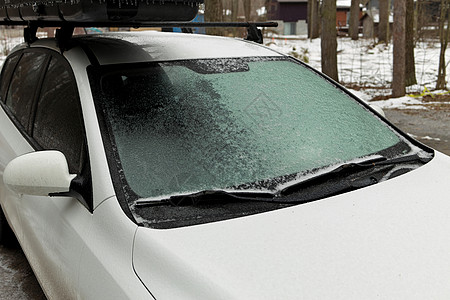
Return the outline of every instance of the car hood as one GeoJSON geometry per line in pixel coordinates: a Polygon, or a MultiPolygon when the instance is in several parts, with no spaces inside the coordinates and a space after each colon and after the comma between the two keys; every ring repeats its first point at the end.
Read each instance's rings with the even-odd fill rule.
{"type": "Polygon", "coordinates": [[[363,189],[305,204],[251,216],[207,224],[167,230],[156,230],[140,227],[136,231],[133,259],[134,267],[137,274],[156,299],[375,299],[441,299],[450,296],[450,158],[437,152],[435,158],[424,166],[399,177],[363,189]]]}

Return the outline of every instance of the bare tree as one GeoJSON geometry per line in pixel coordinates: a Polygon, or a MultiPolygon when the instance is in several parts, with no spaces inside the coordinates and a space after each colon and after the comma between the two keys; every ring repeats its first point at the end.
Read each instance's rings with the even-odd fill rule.
{"type": "MultiPolygon", "coordinates": [[[[223,9],[222,0],[206,0],[204,1],[205,5],[205,20],[208,22],[219,22],[223,21],[223,9]]],[[[222,31],[218,28],[207,28],[206,31],[209,34],[214,35],[218,35],[222,34],[222,31]]]]}
{"type": "Polygon", "coordinates": [[[265,0],[264,3],[265,10],[266,12],[266,16],[265,20],[268,20],[269,12],[271,9],[272,3],[271,5],[271,0],[265,0]]]}
{"type": "Polygon", "coordinates": [[[238,19],[239,0],[232,0],[231,18],[232,23],[233,22],[236,22],[238,19]]]}
{"type": "Polygon", "coordinates": [[[250,21],[252,5],[251,0],[242,0],[243,2],[244,11],[245,19],[248,23],[250,21]]]}
{"type": "Polygon", "coordinates": [[[383,43],[388,43],[389,41],[389,17],[390,5],[389,0],[379,0],[379,15],[378,36],[378,42],[380,43],[385,42],[383,43]]]}
{"type": "Polygon", "coordinates": [[[322,11],[321,15],[322,19],[321,42],[321,60],[322,72],[338,82],[337,58],[336,21],[336,0],[323,0],[322,5],[322,11]]]}
{"type": "Polygon", "coordinates": [[[446,69],[445,54],[448,43],[449,37],[450,26],[449,25],[449,0],[441,0],[440,14],[439,23],[439,34],[441,47],[440,52],[438,75],[436,86],[436,89],[446,89],[446,69]]]}
{"type": "Polygon", "coordinates": [[[406,92],[405,83],[405,34],[406,12],[406,0],[395,0],[394,5],[394,13],[393,36],[393,54],[393,72],[392,89],[392,93],[393,97],[399,97],[404,96],[406,92]]]}
{"type": "Polygon", "coordinates": [[[349,25],[349,34],[352,40],[358,40],[359,32],[359,8],[360,0],[351,0],[350,14],[349,25]]]}
{"type": "Polygon", "coordinates": [[[414,49],[415,45],[414,40],[414,15],[415,17],[414,10],[414,0],[406,0],[406,15],[405,24],[406,28],[405,33],[405,52],[406,50],[405,57],[406,61],[405,62],[405,85],[409,86],[413,85],[417,83],[415,71],[415,66],[414,49]]]}
{"type": "Polygon", "coordinates": [[[320,28],[319,7],[319,2],[316,0],[308,0],[308,18],[307,16],[308,22],[308,38],[313,39],[318,38],[320,35],[320,28]]]}
{"type": "MultiPolygon", "coordinates": [[[[238,20],[239,1],[240,0],[231,0],[231,22],[237,22],[238,20]]],[[[237,36],[238,30],[237,28],[232,28],[232,30],[233,36],[237,36]]]]}

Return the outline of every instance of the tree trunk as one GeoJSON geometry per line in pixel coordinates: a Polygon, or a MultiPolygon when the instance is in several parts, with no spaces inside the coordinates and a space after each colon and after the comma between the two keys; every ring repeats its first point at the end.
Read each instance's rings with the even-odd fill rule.
{"type": "Polygon", "coordinates": [[[337,58],[336,21],[336,0],[323,0],[322,5],[322,27],[321,38],[321,60],[322,72],[338,82],[337,58]]]}
{"type": "Polygon", "coordinates": [[[390,7],[389,0],[379,0],[379,15],[378,36],[378,42],[381,43],[383,42],[387,44],[389,41],[389,15],[390,7]]]}
{"type": "Polygon", "coordinates": [[[422,34],[422,27],[424,26],[425,22],[424,4],[423,1],[417,1],[416,6],[416,21],[417,19],[416,26],[416,35],[415,39],[416,41],[421,38],[422,34]]]}
{"type": "Polygon", "coordinates": [[[406,92],[405,85],[405,34],[406,12],[406,0],[395,0],[394,5],[394,13],[393,36],[393,72],[392,89],[392,93],[393,97],[399,97],[404,96],[406,92]]]}
{"type": "Polygon", "coordinates": [[[308,0],[308,38],[313,39],[318,38],[320,35],[320,27],[319,8],[319,4],[317,0],[308,0]]]}
{"type": "MultiPolygon", "coordinates": [[[[231,22],[237,22],[238,20],[239,1],[240,0],[230,0],[232,1],[231,6],[231,22]]],[[[236,28],[232,28],[233,36],[235,36],[235,38],[238,34],[238,29],[236,28]]]]}
{"type": "Polygon", "coordinates": [[[405,57],[406,61],[405,62],[405,85],[409,86],[413,85],[417,83],[415,71],[414,44],[415,46],[414,39],[414,0],[406,0],[406,17],[405,24],[406,28],[405,33],[405,52],[406,50],[405,57]]]}
{"type": "Polygon", "coordinates": [[[352,40],[358,40],[359,32],[359,7],[360,1],[358,0],[351,0],[350,14],[349,25],[349,34],[352,40]]]}
{"type": "Polygon", "coordinates": [[[312,39],[312,30],[314,18],[313,13],[313,4],[314,0],[308,0],[307,9],[307,22],[308,38],[312,39]]]}
{"type": "Polygon", "coordinates": [[[266,22],[269,18],[269,13],[271,5],[271,0],[265,0],[264,5],[266,12],[266,16],[265,20],[266,22]]]}
{"type": "Polygon", "coordinates": [[[231,20],[232,22],[236,22],[238,18],[239,1],[240,0],[232,0],[231,7],[231,20]]]}
{"type": "MultiPolygon", "coordinates": [[[[205,21],[210,22],[219,22],[223,21],[223,10],[222,1],[220,0],[206,0],[204,1],[205,5],[205,21]]],[[[221,35],[223,31],[219,28],[206,28],[206,30],[207,34],[214,35],[221,35]]]]}
{"type": "Polygon", "coordinates": [[[243,0],[244,12],[245,17],[245,21],[249,22],[251,17],[251,0],[243,0]]]}
{"type": "Polygon", "coordinates": [[[438,75],[436,86],[436,89],[446,89],[446,69],[445,54],[448,42],[449,32],[448,14],[448,10],[449,0],[441,0],[440,16],[439,23],[439,29],[440,43],[441,45],[439,62],[438,75]]]}

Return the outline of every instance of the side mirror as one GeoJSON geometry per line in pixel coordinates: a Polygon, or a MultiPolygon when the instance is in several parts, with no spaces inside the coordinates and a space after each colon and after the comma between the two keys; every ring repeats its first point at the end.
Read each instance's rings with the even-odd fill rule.
{"type": "Polygon", "coordinates": [[[6,167],[4,171],[3,178],[4,183],[8,188],[17,193],[40,196],[47,196],[53,193],[69,192],[71,181],[77,176],[69,173],[68,165],[65,156],[60,151],[42,151],[29,153],[18,157],[12,160],[6,167]]]}
{"type": "Polygon", "coordinates": [[[385,114],[383,110],[380,106],[373,104],[369,104],[370,107],[374,110],[380,115],[385,118],[386,118],[385,114]]]}

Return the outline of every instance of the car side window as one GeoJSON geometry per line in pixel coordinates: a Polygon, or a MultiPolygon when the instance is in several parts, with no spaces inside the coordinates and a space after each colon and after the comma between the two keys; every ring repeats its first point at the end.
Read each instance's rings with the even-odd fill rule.
{"type": "Polygon", "coordinates": [[[47,54],[43,53],[29,52],[23,53],[23,55],[14,71],[6,98],[6,104],[9,108],[11,112],[20,124],[27,130],[29,125],[31,111],[36,90],[41,74],[42,68],[46,62],[47,54]]]}
{"type": "Polygon", "coordinates": [[[71,173],[81,173],[83,151],[85,146],[84,141],[84,131],[81,108],[75,80],[69,65],[64,59],[53,56],[51,60],[43,82],[37,106],[32,136],[41,147],[45,149],[49,149],[58,150],[65,154],[69,167],[71,173]]]}
{"type": "Polygon", "coordinates": [[[0,82],[1,82],[0,89],[0,95],[1,99],[0,101],[4,103],[5,101],[7,89],[13,72],[18,60],[20,56],[21,55],[16,55],[7,59],[4,64],[2,71],[0,82]]]}

